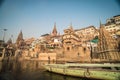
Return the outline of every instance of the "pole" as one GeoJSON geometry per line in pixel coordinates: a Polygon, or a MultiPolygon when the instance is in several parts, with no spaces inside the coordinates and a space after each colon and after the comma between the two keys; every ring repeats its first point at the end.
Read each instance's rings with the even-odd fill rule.
{"type": "Polygon", "coordinates": [[[92,45],[90,40],[90,62],[92,62],[92,45]]]}

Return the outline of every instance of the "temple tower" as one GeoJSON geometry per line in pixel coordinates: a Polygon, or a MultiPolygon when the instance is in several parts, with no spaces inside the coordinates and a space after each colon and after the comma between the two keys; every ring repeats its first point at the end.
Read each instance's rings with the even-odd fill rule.
{"type": "Polygon", "coordinates": [[[107,61],[119,61],[120,59],[120,52],[118,52],[118,43],[116,39],[109,35],[111,34],[106,30],[105,30],[104,26],[100,23],[100,27],[98,39],[99,39],[98,42],[98,48],[97,46],[98,51],[99,52],[97,52],[100,59],[100,60],[107,61]]]}
{"type": "Polygon", "coordinates": [[[22,30],[21,30],[17,38],[16,43],[17,47],[19,48],[23,46],[24,44],[23,45],[24,42],[22,30]]]}
{"type": "Polygon", "coordinates": [[[52,32],[52,36],[57,36],[57,33],[56,24],[55,22],[54,27],[52,32]]]}

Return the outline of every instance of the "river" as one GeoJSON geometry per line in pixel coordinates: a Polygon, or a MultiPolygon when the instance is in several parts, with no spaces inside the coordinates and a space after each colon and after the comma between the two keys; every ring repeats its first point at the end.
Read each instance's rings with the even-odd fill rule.
{"type": "Polygon", "coordinates": [[[4,62],[0,62],[0,80],[86,80],[88,79],[80,78],[73,77],[67,76],[65,76],[53,73],[47,72],[43,67],[43,65],[48,64],[48,62],[34,61],[12,61],[6,62],[8,61],[2,61],[4,62]]]}

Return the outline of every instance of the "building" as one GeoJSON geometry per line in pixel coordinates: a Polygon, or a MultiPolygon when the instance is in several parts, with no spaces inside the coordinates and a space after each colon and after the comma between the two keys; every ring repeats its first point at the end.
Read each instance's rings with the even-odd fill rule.
{"type": "Polygon", "coordinates": [[[52,32],[51,35],[52,36],[57,36],[58,35],[56,27],[56,23],[54,23],[54,27],[52,32]]]}
{"type": "Polygon", "coordinates": [[[17,48],[22,49],[24,48],[25,43],[24,42],[22,30],[21,30],[17,38],[16,43],[17,48]]]}
{"type": "Polygon", "coordinates": [[[83,46],[83,39],[84,41],[82,33],[81,35],[79,34],[80,35],[76,34],[76,33],[71,24],[69,27],[70,28],[65,29],[64,32],[63,37],[62,35],[63,49],[63,54],[62,52],[63,55],[63,59],[64,57],[67,62],[67,60],[70,61],[90,61],[90,51],[87,46],[83,46]]]}
{"type": "Polygon", "coordinates": [[[106,22],[105,26],[104,26],[107,31],[112,35],[110,36],[115,36],[117,31],[120,30],[120,15],[116,15],[118,16],[113,16],[113,17],[106,20],[106,22]]]}
{"type": "Polygon", "coordinates": [[[32,45],[31,46],[32,42],[36,39],[32,37],[33,38],[26,39],[24,40],[26,48],[27,49],[34,47],[32,45]]]}
{"type": "Polygon", "coordinates": [[[48,44],[47,47],[57,48],[61,48],[62,46],[62,39],[61,35],[57,32],[56,24],[55,22],[54,27],[51,34],[49,35],[49,39],[47,39],[48,44]]]}
{"type": "Polygon", "coordinates": [[[6,43],[2,40],[0,40],[0,47],[4,47],[2,46],[6,43]]]}
{"type": "Polygon", "coordinates": [[[119,61],[120,59],[120,53],[118,47],[119,49],[118,41],[114,38],[113,38],[109,32],[105,29],[104,25],[100,24],[99,34],[98,39],[99,39],[97,49],[96,47],[96,52],[93,53],[92,57],[98,59],[99,59],[100,63],[102,61],[109,61],[107,62],[114,61],[119,61]]]}
{"type": "Polygon", "coordinates": [[[81,46],[82,45],[82,41],[80,40],[78,35],[76,34],[75,33],[72,27],[72,26],[71,24],[69,28],[64,30],[63,39],[62,37],[63,43],[63,47],[65,51],[72,51],[73,47],[77,46],[81,46]]]}
{"type": "Polygon", "coordinates": [[[88,41],[93,39],[94,37],[99,35],[98,30],[93,26],[87,26],[89,27],[78,29],[76,29],[75,32],[78,36],[81,36],[81,34],[83,39],[84,37],[84,41],[88,41]]]}
{"type": "Polygon", "coordinates": [[[98,29],[97,29],[93,26],[89,26],[84,28],[78,29],[76,29],[75,32],[81,39],[82,37],[82,46],[87,47],[91,50],[91,47],[93,52],[95,49],[96,46],[97,48],[97,43],[94,41],[92,40],[95,39],[97,37],[98,37],[99,34],[98,29]]]}

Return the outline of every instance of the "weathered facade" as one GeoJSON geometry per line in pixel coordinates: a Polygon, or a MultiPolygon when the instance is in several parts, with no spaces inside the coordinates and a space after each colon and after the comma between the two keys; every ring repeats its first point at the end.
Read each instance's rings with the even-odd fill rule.
{"type": "Polygon", "coordinates": [[[120,61],[120,53],[118,49],[118,41],[110,35],[110,33],[106,30],[102,24],[100,24],[99,34],[98,39],[99,39],[98,44],[96,51],[96,53],[94,53],[93,58],[96,58],[100,60],[101,61],[120,61]]]}
{"type": "MultiPolygon", "coordinates": [[[[89,26],[85,28],[79,29],[74,30],[72,25],[69,26],[69,28],[65,29],[63,35],[58,34],[57,27],[56,29],[56,24],[55,22],[54,27],[51,33],[49,34],[45,34],[40,37],[41,38],[33,41],[32,42],[30,48],[26,54],[28,56],[32,59],[33,58],[35,58],[39,60],[56,60],[73,61],[81,61],[85,62],[95,61],[99,62],[104,61],[120,61],[120,38],[119,31],[118,27],[120,23],[119,22],[119,17],[117,16],[115,17],[114,18],[114,23],[116,24],[111,24],[113,23],[108,21],[106,25],[102,25],[100,22],[100,27],[101,28],[97,29],[93,26],[89,26]],[[116,25],[117,27],[117,28],[112,30],[117,31],[113,33],[117,35],[117,37],[116,38],[112,36],[108,29],[111,29],[105,26],[109,24],[112,25],[116,25]],[[48,54],[49,53],[51,54],[48,54]],[[56,54],[53,54],[54,53],[56,54]]],[[[18,46],[22,45],[23,37],[22,33],[21,31],[16,42],[18,45],[18,46]]]]}
{"type": "Polygon", "coordinates": [[[71,61],[89,61],[90,59],[90,53],[89,49],[85,46],[81,45],[83,44],[83,40],[82,35],[77,35],[73,29],[72,25],[71,24],[69,28],[64,30],[63,39],[62,38],[63,42],[63,54],[65,59],[71,61]]]}
{"type": "Polygon", "coordinates": [[[38,60],[49,61],[56,61],[56,53],[41,53],[37,56],[39,56],[38,59],[38,60]]]}
{"type": "Polygon", "coordinates": [[[84,38],[84,41],[88,41],[93,39],[94,37],[99,35],[99,33],[97,29],[93,26],[87,26],[89,27],[78,29],[76,29],[75,32],[78,36],[82,37],[83,40],[84,38]],[[83,36],[81,36],[81,35],[82,35],[83,36]]]}
{"type": "Polygon", "coordinates": [[[114,37],[115,36],[117,31],[120,30],[120,15],[116,15],[118,16],[114,16],[111,18],[107,19],[105,26],[104,26],[106,30],[110,33],[110,35],[114,37]]]}

